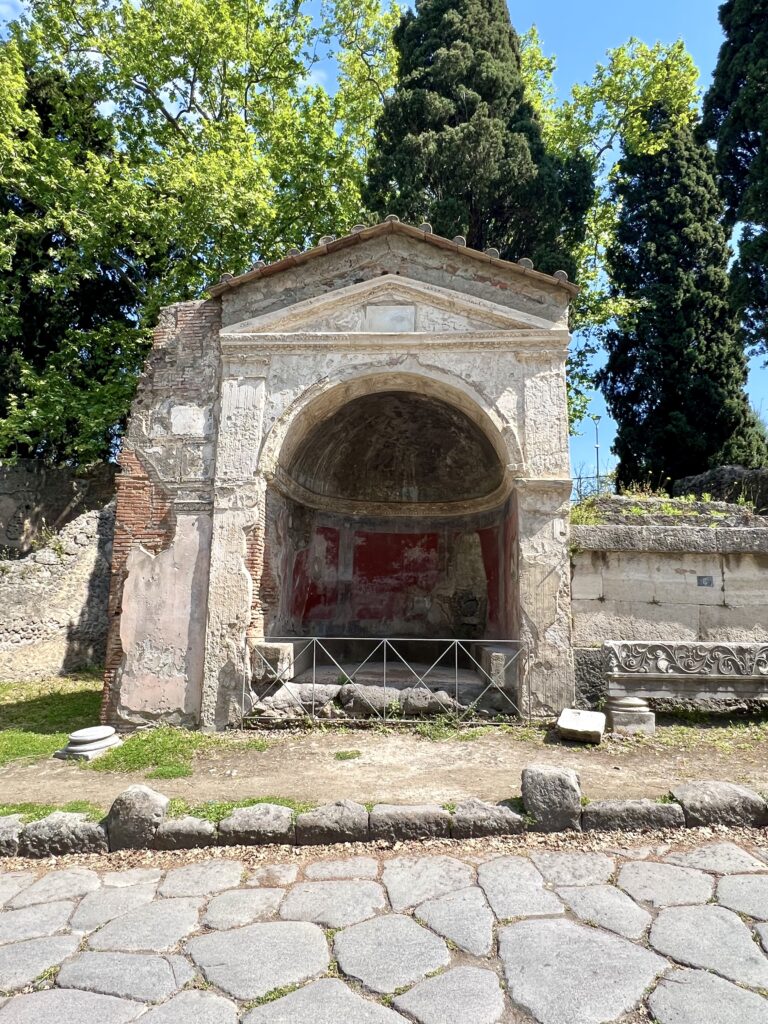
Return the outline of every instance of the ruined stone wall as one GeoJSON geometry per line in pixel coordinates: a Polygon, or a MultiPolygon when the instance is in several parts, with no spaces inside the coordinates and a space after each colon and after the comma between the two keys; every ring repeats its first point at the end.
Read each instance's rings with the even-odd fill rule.
{"type": "Polygon", "coordinates": [[[138,389],[121,455],[118,479],[115,536],[109,603],[109,631],[102,716],[105,721],[127,724],[158,718],[181,724],[197,723],[201,691],[210,536],[211,486],[214,458],[214,424],[218,382],[219,350],[218,346],[219,306],[218,302],[189,302],[164,309],[155,335],[153,347],[138,389]]]}
{"type": "Polygon", "coordinates": [[[0,553],[8,557],[17,557],[31,551],[45,530],[56,531],[86,511],[103,508],[114,496],[115,466],[102,464],[84,469],[74,469],[70,467],[48,467],[30,460],[10,466],[0,465],[0,553]]]}
{"type": "Polygon", "coordinates": [[[607,640],[650,640],[757,641],[768,640],[768,527],[726,528],[675,526],[607,526],[572,526],[572,609],[575,647],[593,647],[607,640]]]}
{"type": "Polygon", "coordinates": [[[24,681],[60,674],[103,663],[107,631],[107,601],[114,518],[114,502],[103,509],[85,512],[68,524],[43,547],[22,558],[0,561],[0,681],[24,681]]]}

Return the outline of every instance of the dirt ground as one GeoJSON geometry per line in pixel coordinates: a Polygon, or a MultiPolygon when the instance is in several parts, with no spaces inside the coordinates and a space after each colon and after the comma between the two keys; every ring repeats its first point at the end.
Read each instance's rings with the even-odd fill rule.
{"type": "Polygon", "coordinates": [[[83,799],[104,806],[131,783],[146,783],[173,797],[181,797],[193,804],[207,800],[234,800],[267,795],[317,804],[347,797],[362,802],[455,802],[470,795],[494,802],[520,794],[520,769],[531,763],[550,763],[578,770],[583,792],[591,799],[605,798],[654,797],[664,794],[678,781],[694,779],[725,779],[768,792],[768,739],[717,744],[704,729],[684,743],[609,740],[597,748],[535,740],[528,741],[494,730],[469,741],[432,741],[407,733],[380,734],[369,730],[302,734],[269,734],[270,747],[265,751],[241,751],[230,745],[197,756],[191,778],[148,780],[144,774],[109,774],[82,769],[79,765],[49,759],[42,761],[15,761],[0,769],[0,801],[61,803],[83,799]],[[334,760],[335,752],[359,749],[361,757],[344,761],[334,760]]]}

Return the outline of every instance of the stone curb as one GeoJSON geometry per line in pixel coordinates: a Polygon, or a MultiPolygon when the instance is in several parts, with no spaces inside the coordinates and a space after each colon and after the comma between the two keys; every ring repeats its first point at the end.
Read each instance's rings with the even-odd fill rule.
{"type": "Polygon", "coordinates": [[[519,835],[524,832],[587,831],[639,831],[718,825],[768,827],[768,803],[763,796],[745,786],[717,781],[690,782],[674,787],[671,796],[661,802],[645,799],[587,801],[581,795],[579,776],[571,769],[559,769],[550,765],[528,765],[523,771],[523,815],[504,802],[494,805],[472,798],[449,810],[438,805],[376,805],[369,810],[353,801],[337,801],[297,815],[284,806],[266,803],[237,808],[217,825],[196,817],[166,818],[168,798],[144,786],[132,786],[116,798],[106,818],[100,823],[89,822],[85,815],[57,812],[25,825],[20,815],[0,817],[0,856],[42,857],[132,849],[171,850],[220,846],[285,844],[299,846],[353,842],[519,835]]]}

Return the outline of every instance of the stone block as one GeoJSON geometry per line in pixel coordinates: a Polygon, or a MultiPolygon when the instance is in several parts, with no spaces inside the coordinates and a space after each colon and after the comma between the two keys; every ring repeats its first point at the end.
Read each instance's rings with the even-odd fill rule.
{"type": "Polygon", "coordinates": [[[582,831],[642,831],[658,829],[681,828],[685,826],[685,818],[682,807],[677,803],[659,803],[646,799],[632,799],[628,800],[607,800],[591,802],[584,807],[582,813],[582,831]]]}
{"type": "Polygon", "coordinates": [[[382,839],[391,841],[432,838],[437,837],[449,837],[451,833],[451,814],[436,804],[430,804],[406,806],[380,804],[375,806],[370,813],[369,819],[371,839],[382,839]]]}
{"type": "Polygon", "coordinates": [[[498,835],[511,835],[523,833],[525,827],[524,818],[507,807],[500,804],[492,805],[475,798],[471,798],[457,805],[452,817],[451,826],[451,837],[458,839],[498,835]]]}
{"type": "Polygon", "coordinates": [[[341,800],[298,815],[296,822],[296,841],[298,845],[318,845],[349,842],[363,842],[368,840],[369,832],[368,811],[364,806],[350,800],[341,800]]]}
{"type": "Polygon", "coordinates": [[[295,828],[292,811],[286,807],[266,803],[247,807],[235,808],[230,816],[219,822],[219,842],[223,845],[246,845],[295,844],[295,828]]]}
{"type": "Polygon", "coordinates": [[[23,823],[21,815],[9,815],[0,817],[0,856],[16,856],[18,849],[19,837],[22,831],[23,823]]]}
{"type": "Polygon", "coordinates": [[[164,820],[155,834],[153,848],[159,850],[165,850],[199,848],[215,845],[217,841],[217,831],[214,822],[188,815],[177,818],[164,820]]]}
{"type": "Polygon", "coordinates": [[[715,825],[741,826],[746,825],[760,827],[768,825],[768,802],[755,791],[747,787],[720,781],[704,781],[680,784],[672,789],[672,794],[683,807],[687,827],[715,825]]]}
{"type": "Polygon", "coordinates": [[[522,797],[526,812],[535,819],[535,830],[546,832],[569,830],[581,830],[581,792],[578,774],[573,770],[547,765],[531,765],[522,770],[522,797]]]}
{"type": "Polygon", "coordinates": [[[557,723],[558,734],[563,738],[589,743],[597,744],[601,742],[606,723],[606,716],[602,712],[572,709],[564,709],[559,716],[557,723]]]}
{"type": "Polygon", "coordinates": [[[89,820],[85,814],[60,812],[55,812],[45,817],[28,824],[24,827],[19,838],[19,855],[30,857],[58,856],[75,853],[106,853],[108,849],[106,830],[102,824],[89,820]]]}
{"type": "Polygon", "coordinates": [[[110,850],[150,848],[159,826],[163,823],[169,801],[167,797],[144,785],[133,785],[117,797],[111,806],[106,822],[110,850]]]}

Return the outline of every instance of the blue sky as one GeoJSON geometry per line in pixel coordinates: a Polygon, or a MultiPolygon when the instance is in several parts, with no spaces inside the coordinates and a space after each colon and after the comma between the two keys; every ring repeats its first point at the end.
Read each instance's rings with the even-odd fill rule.
{"type": "MultiPolygon", "coordinates": [[[[561,96],[566,96],[572,84],[590,79],[597,62],[603,58],[607,50],[617,46],[634,36],[649,44],[659,41],[666,43],[682,38],[700,70],[700,87],[707,89],[722,40],[717,14],[720,0],[554,0],[509,0],[512,22],[521,34],[533,24],[537,24],[546,52],[557,56],[556,85],[561,96]]],[[[589,422],[583,428],[583,433],[571,440],[573,471],[581,470],[585,474],[595,473],[594,426],[589,422]]],[[[599,394],[594,395],[589,412],[599,416],[600,468],[604,472],[613,465],[610,449],[614,434],[614,428],[599,394]]],[[[761,359],[753,359],[750,364],[748,391],[753,404],[762,416],[768,420],[768,372],[761,359]]],[[[0,23],[17,15],[20,5],[17,0],[0,0],[0,23]]]]}

